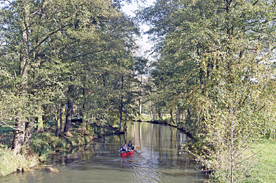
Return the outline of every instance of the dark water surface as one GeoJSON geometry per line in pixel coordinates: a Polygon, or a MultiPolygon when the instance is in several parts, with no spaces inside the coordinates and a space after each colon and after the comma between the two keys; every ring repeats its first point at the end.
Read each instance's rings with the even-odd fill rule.
{"type": "Polygon", "coordinates": [[[134,123],[129,125],[127,134],[119,136],[116,135],[103,138],[77,150],[73,150],[70,154],[60,154],[61,159],[53,156],[53,166],[59,170],[59,173],[52,173],[43,169],[36,169],[27,173],[13,174],[6,177],[0,178],[0,182],[25,183],[101,183],[119,183],[131,181],[136,183],[168,183],[183,183],[202,182],[206,178],[204,174],[194,169],[200,166],[188,159],[188,155],[181,150],[181,144],[185,144],[189,140],[185,134],[172,127],[155,124],[145,123],[134,123]],[[135,145],[140,147],[139,152],[125,158],[121,157],[118,152],[119,147],[130,140],[135,145]]]}

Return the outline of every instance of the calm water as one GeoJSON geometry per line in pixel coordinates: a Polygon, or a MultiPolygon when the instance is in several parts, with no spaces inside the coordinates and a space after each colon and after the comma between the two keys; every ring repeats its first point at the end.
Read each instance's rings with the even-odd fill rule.
{"type": "Polygon", "coordinates": [[[0,182],[25,183],[89,183],[104,183],[108,182],[117,183],[133,180],[133,182],[150,183],[158,182],[163,183],[203,182],[205,175],[194,169],[200,165],[193,164],[193,161],[189,160],[187,155],[181,151],[181,144],[187,143],[188,139],[185,134],[171,127],[147,123],[134,123],[129,125],[127,134],[119,136],[109,136],[76,150],[76,149],[69,154],[59,154],[61,158],[53,157],[52,165],[59,170],[59,173],[51,173],[44,169],[37,169],[27,173],[13,174],[3,178],[0,178],[0,182]],[[118,152],[119,147],[125,142],[131,140],[134,145],[140,146],[139,152],[125,158],[121,157],[118,152]]]}

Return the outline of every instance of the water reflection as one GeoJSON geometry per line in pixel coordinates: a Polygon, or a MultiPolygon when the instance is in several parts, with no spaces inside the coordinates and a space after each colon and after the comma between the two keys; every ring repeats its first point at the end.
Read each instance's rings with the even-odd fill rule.
{"type": "Polygon", "coordinates": [[[186,135],[171,127],[147,123],[133,123],[128,126],[127,134],[119,136],[109,136],[78,149],[73,150],[70,154],[61,153],[53,157],[53,164],[60,172],[57,174],[51,173],[44,170],[34,170],[30,173],[18,174],[14,174],[0,179],[0,182],[16,182],[20,183],[39,182],[47,183],[60,182],[121,182],[133,180],[135,182],[176,182],[203,182],[204,176],[203,174],[195,170],[196,164],[189,160],[187,155],[181,151],[181,144],[187,143],[188,139],[186,135]],[[118,150],[123,144],[128,142],[130,139],[134,145],[139,147],[138,153],[122,158],[119,154],[118,150]]]}

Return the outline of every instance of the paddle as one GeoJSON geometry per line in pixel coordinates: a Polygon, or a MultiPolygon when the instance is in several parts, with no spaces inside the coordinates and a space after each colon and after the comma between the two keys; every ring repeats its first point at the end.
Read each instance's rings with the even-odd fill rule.
{"type": "Polygon", "coordinates": [[[140,155],[140,153],[136,150],[133,151],[137,153],[140,155]]]}
{"type": "MultiPolygon", "coordinates": [[[[133,145],[134,148],[138,149],[140,149],[140,147],[138,146],[133,145]]],[[[134,149],[134,152],[138,153],[140,156],[140,153],[136,150],[134,149]]]]}

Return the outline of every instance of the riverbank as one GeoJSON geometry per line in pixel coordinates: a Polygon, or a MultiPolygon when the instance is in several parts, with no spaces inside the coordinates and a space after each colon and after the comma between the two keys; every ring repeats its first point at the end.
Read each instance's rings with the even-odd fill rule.
{"type": "Polygon", "coordinates": [[[31,168],[38,165],[39,163],[39,158],[38,156],[34,154],[30,155],[20,155],[22,154],[14,155],[13,153],[10,149],[6,148],[0,148],[0,168],[1,166],[0,172],[0,176],[5,176],[18,171],[26,172],[30,171],[30,167],[31,168]]]}
{"type": "Polygon", "coordinates": [[[93,183],[102,182],[107,182],[120,183],[125,181],[125,177],[132,177],[133,182],[171,182],[175,183],[192,182],[203,182],[207,177],[203,172],[197,171],[201,165],[190,159],[188,155],[183,153],[178,145],[181,143],[187,143],[190,139],[184,134],[175,128],[167,126],[148,123],[142,123],[127,121],[127,132],[123,135],[108,135],[93,141],[86,145],[74,148],[69,152],[63,152],[54,154],[51,158],[52,161],[44,163],[43,166],[34,167],[29,173],[17,173],[4,177],[0,178],[0,182],[8,182],[12,183],[31,182],[89,182],[93,183]],[[140,148],[131,156],[122,158],[119,152],[119,147],[130,140],[140,148]],[[58,173],[51,172],[45,167],[51,167],[59,171],[58,173]]]}
{"type": "Polygon", "coordinates": [[[258,152],[259,150],[259,153],[257,153],[256,158],[260,161],[253,167],[252,171],[249,176],[253,177],[250,181],[246,181],[243,183],[257,183],[261,182],[270,183],[274,183],[276,179],[276,153],[275,155],[276,149],[276,140],[274,139],[262,139],[257,142],[253,144],[252,143],[251,149],[252,149],[258,152]]]}
{"type": "MultiPolygon", "coordinates": [[[[276,149],[276,140],[272,138],[268,139],[267,138],[263,138],[258,141],[250,146],[250,147],[254,152],[258,152],[255,159],[259,161],[260,162],[252,162],[253,164],[256,163],[256,164],[252,169],[252,171],[246,176],[248,177],[250,181],[243,181],[243,183],[257,183],[262,182],[271,183],[275,182],[276,178],[276,153],[275,155],[276,149]]],[[[177,129],[182,131],[187,134],[190,138],[193,138],[192,134],[190,133],[189,132],[181,122],[177,124],[173,123],[170,119],[154,120],[152,122],[151,118],[148,118],[144,116],[140,117],[141,118],[135,119],[135,121],[140,122],[147,122],[157,124],[161,124],[171,126],[177,128],[177,129]]]]}
{"type": "Polygon", "coordinates": [[[28,171],[33,167],[50,160],[49,158],[52,154],[69,151],[74,148],[85,145],[94,140],[102,137],[106,135],[115,134],[119,133],[118,127],[106,126],[101,126],[94,123],[89,126],[88,129],[78,128],[72,128],[69,134],[61,134],[58,138],[55,134],[55,130],[50,128],[46,130],[42,133],[34,133],[32,139],[31,144],[31,148],[30,153],[21,155],[23,154],[14,155],[10,148],[12,143],[13,135],[13,130],[6,127],[0,127],[0,168],[0,177],[8,175],[15,172],[24,172],[28,171]]]}
{"type": "MultiPolygon", "coordinates": [[[[57,137],[54,135],[54,131],[49,131],[42,133],[35,134],[35,135],[32,141],[32,149],[39,153],[27,157],[20,155],[14,156],[8,148],[4,147],[0,148],[0,165],[1,169],[0,173],[2,177],[16,171],[28,171],[30,167],[40,164],[43,162],[48,162],[50,155],[56,155],[60,153],[65,153],[77,147],[83,148],[81,147],[93,140],[106,135],[114,134],[118,133],[118,128],[114,127],[102,126],[95,124],[89,131],[90,133],[89,135],[87,131],[84,131],[80,128],[73,128],[70,136],[61,135],[61,137],[57,137]],[[33,148],[37,148],[36,150],[33,148]]],[[[274,182],[276,178],[275,174],[276,156],[274,153],[276,149],[276,141],[272,139],[262,139],[255,143],[251,145],[251,149],[255,151],[262,150],[261,152],[257,154],[257,159],[260,159],[260,162],[254,167],[249,175],[247,175],[251,177],[250,182],[274,182]]],[[[151,123],[163,124],[169,126],[173,126],[168,124],[157,121],[152,121],[151,123]]],[[[12,137],[12,133],[9,133],[10,137],[12,137]]],[[[243,183],[249,183],[248,181],[243,183]]]]}
{"type": "Polygon", "coordinates": [[[177,122],[177,123],[171,120],[170,117],[166,116],[167,117],[162,117],[162,119],[156,120],[158,119],[154,120],[151,120],[153,119],[149,116],[143,115],[141,115],[137,117],[133,120],[136,122],[146,122],[156,124],[166,125],[169,126],[174,127],[183,132],[189,137],[192,138],[194,138],[188,129],[186,128],[185,123],[184,121],[177,122]]]}

